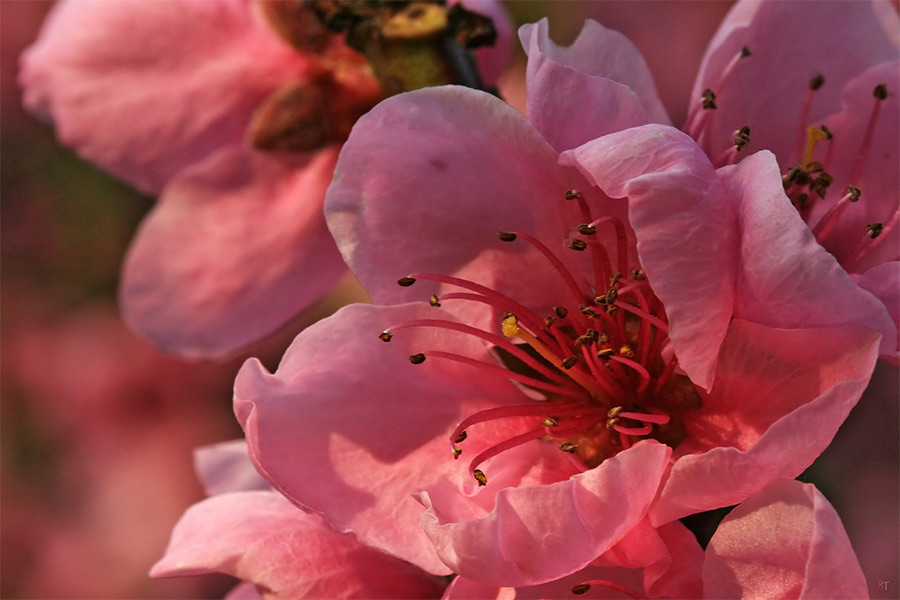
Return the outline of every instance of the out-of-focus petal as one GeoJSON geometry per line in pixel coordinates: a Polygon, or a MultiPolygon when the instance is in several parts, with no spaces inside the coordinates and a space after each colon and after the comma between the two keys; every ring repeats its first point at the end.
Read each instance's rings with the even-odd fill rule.
{"type": "Polygon", "coordinates": [[[420,497],[429,510],[423,516],[424,527],[444,562],[460,575],[488,584],[519,587],[544,583],[572,573],[582,568],[608,549],[641,520],[655,493],[670,453],[669,447],[653,442],[642,442],[597,467],[563,481],[547,485],[505,488],[499,491],[493,511],[487,517],[448,523],[426,492],[420,497]]]}
{"type": "Polygon", "coordinates": [[[713,168],[704,154],[689,137],[671,127],[647,125],[603,137],[564,154],[561,160],[573,163],[611,197],[628,197],[629,217],[638,239],[638,253],[653,290],[665,305],[670,325],[670,336],[681,366],[696,384],[707,389],[711,386],[718,349],[732,315],[738,248],[737,219],[713,168]]]}
{"type": "Polygon", "coordinates": [[[268,480],[295,502],[325,515],[336,528],[354,531],[363,543],[383,549],[437,574],[449,573],[418,523],[422,507],[410,494],[451,468],[464,469],[463,461],[453,461],[449,437],[463,416],[497,404],[520,402],[521,395],[511,384],[469,367],[435,359],[413,366],[407,357],[418,351],[447,350],[483,359],[486,348],[471,336],[427,328],[400,330],[388,345],[378,339],[381,330],[416,319],[449,317],[426,303],[393,307],[352,305],[304,330],[291,345],[274,376],[255,360],[247,361],[239,373],[235,385],[235,412],[245,431],[252,460],[268,480]]]}
{"type": "Polygon", "coordinates": [[[529,119],[557,151],[571,149],[602,135],[655,121],[668,122],[653,88],[646,66],[637,51],[622,35],[589,21],[571,49],[560,49],[548,37],[547,20],[543,18],[539,23],[521,26],[520,37],[529,57],[527,71],[527,114],[529,119]],[[637,77],[637,73],[645,73],[657,112],[651,113],[649,107],[628,83],[639,85],[645,79],[637,77]],[[579,47],[583,47],[598,62],[586,65],[579,47]],[[587,71],[577,70],[577,66],[584,67],[587,71]],[[623,61],[632,67],[626,70],[623,61]]]}
{"type": "Polygon", "coordinates": [[[158,193],[176,173],[225,146],[241,143],[253,113],[275,88],[304,74],[309,61],[282,43],[258,14],[250,0],[213,0],[201,2],[146,2],[138,0],[60,2],[48,20],[37,43],[23,55],[20,82],[24,89],[24,102],[29,109],[54,121],[60,140],[85,157],[148,193],[158,193]]]}
{"type": "Polygon", "coordinates": [[[480,76],[484,85],[491,87],[496,85],[500,77],[509,66],[513,52],[513,22],[507,10],[499,0],[450,0],[449,4],[461,3],[468,10],[479,13],[490,18],[497,33],[497,40],[493,45],[474,49],[474,54],[480,76]]]}
{"type": "MultiPolygon", "coordinates": [[[[862,288],[872,294],[882,302],[887,309],[897,329],[897,336],[900,340],[900,262],[895,260],[876,266],[859,276],[853,276],[854,281],[862,288]]],[[[898,343],[898,350],[892,354],[883,341],[882,345],[882,358],[896,365],[900,359],[900,341],[898,343]]]]}
{"type": "Polygon", "coordinates": [[[866,598],[868,594],[865,577],[838,515],[821,493],[813,485],[782,479],[772,484],[737,507],[722,521],[707,547],[703,578],[705,594],[712,598],[866,598]]]}
{"type": "Polygon", "coordinates": [[[150,570],[153,577],[222,572],[258,585],[265,598],[429,598],[440,594],[441,587],[436,579],[409,564],[362,545],[354,536],[333,531],[320,516],[303,512],[274,491],[232,492],[209,498],[190,508],[175,527],[166,555],[150,570]]]}
{"type": "Polygon", "coordinates": [[[322,216],[322,204],[336,158],[337,148],[308,157],[272,157],[233,146],[184,171],[171,183],[158,204],[141,225],[125,262],[120,296],[123,315],[128,325],[166,350],[193,357],[214,357],[233,352],[271,333],[321,296],[346,271],[322,216]]]}
{"type": "Polygon", "coordinates": [[[834,258],[820,246],[784,193],[778,166],[772,153],[763,151],[746,158],[737,165],[720,169],[719,173],[737,207],[740,222],[741,244],[734,313],[736,317],[775,327],[799,328],[812,327],[828,327],[852,323],[862,324],[882,333],[882,353],[896,352],[896,325],[881,302],[855,284],[834,258]]]}
{"type": "MultiPolygon", "coordinates": [[[[572,187],[586,187],[580,175],[557,167],[558,156],[522,114],[491,95],[462,87],[446,86],[407,93],[382,102],[358,122],[342,152],[325,202],[328,223],[348,264],[377,304],[391,304],[424,299],[447,288],[424,280],[411,288],[398,287],[396,279],[418,271],[458,276],[485,285],[538,310],[561,302],[547,281],[558,281],[558,274],[528,244],[499,242],[498,231],[524,231],[562,251],[566,230],[566,214],[546,209],[572,187]]],[[[472,312],[465,322],[483,326],[491,312],[487,307],[463,307],[472,312]]],[[[461,303],[447,304],[447,310],[457,310],[461,303]]]]}
{"type": "Polygon", "coordinates": [[[194,462],[195,470],[208,496],[231,492],[271,489],[269,484],[259,475],[249,457],[245,439],[235,440],[197,448],[194,452],[194,462]]]}
{"type": "Polygon", "coordinates": [[[889,2],[826,2],[809,11],[809,4],[799,2],[738,2],[723,22],[706,53],[691,96],[693,104],[699,104],[702,91],[709,87],[716,95],[717,110],[708,111],[709,128],[703,135],[703,146],[710,156],[717,157],[732,144],[733,133],[744,125],[751,128],[751,151],[764,148],[774,152],[784,168],[800,160],[795,131],[805,131],[806,124],[818,124],[826,116],[839,110],[842,85],[873,64],[896,59],[900,26],[896,11],[889,2]],[[806,123],[800,122],[810,77],[823,74],[826,82],[815,94],[806,123]],[[747,47],[751,55],[739,59],[727,75],[728,66],[747,47]]]}
{"type": "Polygon", "coordinates": [[[650,514],[653,523],[660,524],[694,513],[739,503],[774,479],[796,477],[826,448],[867,385],[877,358],[879,336],[870,330],[853,326],[799,330],[775,329],[735,319],[723,344],[714,387],[701,409],[685,414],[687,437],[675,450],[675,463],[650,514]]]}

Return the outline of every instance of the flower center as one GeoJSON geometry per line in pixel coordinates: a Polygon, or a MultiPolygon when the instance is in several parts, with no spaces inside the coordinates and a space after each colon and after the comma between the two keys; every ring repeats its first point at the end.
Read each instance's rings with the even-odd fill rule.
{"type": "MultiPolygon", "coordinates": [[[[796,139],[791,157],[780,156],[779,159],[790,165],[782,174],[785,192],[801,216],[810,227],[818,242],[832,253],[846,270],[851,271],[863,260],[879,247],[900,222],[900,209],[895,207],[892,213],[885,214],[883,220],[867,224],[856,232],[858,242],[849,244],[835,240],[834,232],[841,224],[841,216],[864,195],[862,173],[871,152],[883,101],[888,97],[887,85],[879,84],[873,89],[873,100],[864,134],[858,146],[846,140],[836,139],[826,125],[810,126],[809,117],[816,93],[826,82],[824,75],[818,74],[809,79],[798,121],[796,139]],[[846,189],[838,190],[830,189],[835,178],[829,171],[834,165],[835,152],[854,157],[847,178],[846,189]],[[827,211],[812,212],[818,202],[831,203],[827,211]],[[817,150],[821,151],[824,144],[824,158],[820,161],[813,160],[817,150]]],[[[705,89],[699,103],[692,108],[684,129],[702,146],[708,146],[712,120],[718,107],[714,89],[705,89]]],[[[717,167],[733,164],[739,160],[739,153],[749,145],[751,140],[751,128],[747,124],[734,133],[731,146],[712,162],[717,167]]],[[[752,60],[750,50],[745,46],[731,59],[715,86],[720,89],[727,81],[740,76],[740,66],[745,59],[752,60]]]]}
{"type": "Polygon", "coordinates": [[[584,222],[573,229],[568,250],[581,253],[589,263],[592,282],[571,272],[552,250],[526,232],[499,232],[500,243],[527,243],[551,265],[559,278],[560,302],[544,314],[494,289],[460,278],[430,273],[414,273],[397,281],[402,286],[410,286],[421,278],[461,289],[430,298],[432,307],[448,301],[476,302],[495,308],[500,324],[498,333],[443,319],[422,319],[396,324],[378,336],[387,343],[399,330],[422,327],[439,328],[478,338],[490,344],[498,361],[491,362],[451,352],[423,349],[410,357],[411,364],[421,364],[427,359],[451,360],[514,382],[522,392],[523,403],[486,409],[470,415],[460,422],[450,437],[452,453],[457,459],[463,452],[463,442],[477,431],[479,424],[517,417],[530,425],[506,439],[490,440],[491,445],[470,460],[470,471],[481,486],[487,484],[487,476],[477,466],[501,452],[538,439],[552,442],[589,468],[642,440],[651,438],[675,447],[684,437],[683,412],[701,407],[701,397],[687,377],[676,373],[677,359],[671,351],[666,313],[640,266],[628,264],[625,224],[614,218],[593,219],[582,194],[570,189],[565,197],[578,202],[584,222]],[[612,227],[616,235],[616,268],[607,249],[596,237],[598,227],[612,227]]]}

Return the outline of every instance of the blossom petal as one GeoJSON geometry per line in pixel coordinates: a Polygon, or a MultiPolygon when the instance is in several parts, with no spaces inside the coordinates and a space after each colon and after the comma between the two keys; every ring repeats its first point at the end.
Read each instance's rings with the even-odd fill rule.
{"type": "Polygon", "coordinates": [[[704,591],[709,598],[868,598],[866,580],[840,519],[834,509],[814,485],[781,479],[747,499],[724,519],[710,541],[703,575],[704,591]]]}
{"type": "Polygon", "coordinates": [[[520,38],[529,57],[527,71],[527,112],[529,119],[555,149],[561,152],[578,146],[597,137],[630,127],[655,122],[669,123],[658,97],[646,65],[636,49],[625,37],[590,20],[586,21],[582,33],[570,49],[559,48],[549,39],[547,18],[520,28],[520,38]]]}
{"type": "MultiPolygon", "coordinates": [[[[895,260],[876,266],[859,276],[853,276],[854,281],[862,288],[870,293],[883,302],[895,324],[897,331],[897,338],[900,340],[900,262],[895,260]]],[[[898,350],[892,353],[883,340],[882,345],[882,358],[896,364],[900,359],[900,341],[898,343],[898,350]]]]}
{"type": "Polygon", "coordinates": [[[690,138],[671,127],[647,125],[603,137],[564,154],[561,161],[574,163],[610,197],[628,197],[630,220],[638,240],[638,254],[652,288],[665,305],[670,325],[670,336],[681,366],[696,384],[707,389],[711,386],[718,349],[732,315],[737,258],[737,221],[732,207],[707,158],[690,138]]]}
{"type": "Polygon", "coordinates": [[[240,439],[197,448],[194,452],[194,466],[208,496],[231,492],[270,489],[269,485],[258,473],[250,460],[245,439],[240,439]]]}
{"type": "Polygon", "coordinates": [[[321,517],[303,512],[277,493],[269,491],[227,493],[209,498],[191,507],[176,526],[165,556],[150,570],[153,577],[222,572],[253,583],[262,588],[263,596],[273,598],[429,598],[441,593],[437,580],[409,564],[362,545],[354,536],[332,531],[321,517]]]}
{"type": "Polygon", "coordinates": [[[23,55],[20,82],[25,89],[24,101],[30,110],[54,120],[61,142],[75,148],[79,154],[149,193],[159,193],[167,181],[187,166],[201,160],[220,147],[240,143],[254,111],[278,86],[303,74],[309,61],[281,43],[254,9],[251,0],[222,0],[182,3],[134,0],[61,2],[49,18],[37,43],[23,55]]]}
{"type": "Polygon", "coordinates": [[[346,261],[377,304],[391,304],[427,298],[442,288],[425,281],[409,289],[396,286],[396,279],[418,271],[458,276],[488,286],[536,309],[560,303],[548,281],[560,281],[556,271],[524,242],[509,244],[497,240],[498,231],[524,231],[559,250],[568,228],[580,222],[553,209],[568,189],[584,183],[580,175],[557,167],[557,155],[522,114],[489,94],[453,85],[416,91],[387,99],[358,121],[341,154],[326,200],[326,218],[346,261]]]}
{"type": "Polygon", "coordinates": [[[223,150],[180,174],[167,188],[162,198],[141,226],[126,258],[120,294],[123,316],[130,326],[165,350],[193,357],[214,357],[233,352],[272,332],[320,297],[346,271],[322,217],[322,204],[336,156],[336,148],[307,159],[274,158],[235,147],[223,150]]]}
{"type": "Polygon", "coordinates": [[[670,453],[669,447],[653,442],[643,442],[594,468],[563,481],[547,485],[504,488],[497,493],[495,508],[486,517],[457,522],[447,522],[432,498],[425,492],[420,497],[428,509],[423,515],[423,525],[445,563],[462,576],[493,585],[518,587],[544,583],[572,573],[582,568],[608,549],[641,520],[655,493],[670,453]]]}
{"type": "Polygon", "coordinates": [[[324,514],[337,529],[354,531],[363,543],[380,548],[440,575],[449,573],[418,524],[422,507],[410,493],[432,481],[444,470],[464,466],[451,458],[450,434],[465,415],[505,402],[521,402],[519,392],[507,380],[497,380],[471,367],[434,359],[412,366],[408,355],[420,351],[446,350],[478,358],[485,354],[484,343],[465,335],[423,327],[398,331],[388,345],[378,339],[378,334],[386,328],[421,318],[449,318],[442,310],[420,303],[395,307],[351,305],[304,330],[291,345],[274,376],[253,358],[242,367],[235,384],[235,412],[245,431],[252,461],[271,484],[297,503],[324,514]]]}
{"type": "Polygon", "coordinates": [[[795,131],[804,137],[806,124],[820,124],[822,118],[839,110],[841,89],[846,82],[873,64],[897,59],[899,22],[895,8],[884,2],[826,2],[812,12],[805,3],[769,1],[756,3],[739,2],[726,17],[704,56],[692,94],[692,102],[699,106],[702,91],[709,87],[716,95],[717,110],[704,111],[709,121],[701,138],[704,149],[714,158],[732,145],[733,132],[747,125],[751,131],[750,150],[768,149],[774,152],[783,168],[800,160],[795,131]],[[810,77],[823,74],[826,82],[816,93],[805,123],[800,122],[810,77]],[[750,56],[735,60],[745,46],[750,50],[750,56]],[[737,60],[729,72],[729,64],[737,60]]]}
{"type": "Polygon", "coordinates": [[[700,410],[684,414],[687,438],[675,449],[676,461],[650,514],[653,524],[666,523],[686,515],[739,503],[774,479],[796,477],[826,448],[867,385],[876,361],[879,336],[867,328],[850,326],[815,329],[776,329],[736,319],[732,324],[722,348],[715,386],[700,410]]]}
{"type": "Polygon", "coordinates": [[[881,301],[856,285],[834,258],[820,246],[784,193],[777,163],[771,153],[763,151],[746,158],[737,165],[720,169],[719,174],[738,206],[741,234],[740,259],[734,313],[736,317],[775,327],[805,328],[837,326],[848,323],[863,324],[882,333],[882,353],[896,352],[897,342],[896,326],[881,301]]]}

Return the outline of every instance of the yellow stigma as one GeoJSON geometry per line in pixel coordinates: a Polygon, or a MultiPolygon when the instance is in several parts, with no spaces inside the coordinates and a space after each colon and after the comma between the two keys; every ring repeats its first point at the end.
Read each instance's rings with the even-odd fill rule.
{"type": "Polygon", "coordinates": [[[808,135],[806,145],[801,164],[804,169],[808,168],[811,162],[817,146],[819,142],[828,138],[827,133],[820,128],[812,126],[807,127],[808,135]]]}
{"type": "MultiPolygon", "coordinates": [[[[501,328],[504,335],[509,338],[517,337],[523,340],[541,356],[555,366],[562,368],[565,361],[527,331],[519,327],[516,315],[509,314],[502,320],[501,328]]],[[[595,397],[601,397],[602,393],[596,383],[578,371],[563,367],[561,371],[591,393],[595,397]]]]}

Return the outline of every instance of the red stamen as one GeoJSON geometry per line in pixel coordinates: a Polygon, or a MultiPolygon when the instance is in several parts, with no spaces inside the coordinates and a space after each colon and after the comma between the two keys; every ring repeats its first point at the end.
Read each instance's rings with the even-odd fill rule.
{"type": "Polygon", "coordinates": [[[630,412],[619,412],[617,416],[619,417],[626,418],[646,423],[665,424],[670,421],[670,417],[666,414],[653,414],[630,412]]]}
{"type": "Polygon", "coordinates": [[[496,299],[487,297],[482,295],[462,292],[453,292],[444,294],[439,297],[439,301],[456,300],[468,300],[492,306],[501,310],[506,313],[513,313],[533,331],[540,331],[543,326],[543,320],[538,317],[534,312],[517,303],[513,302],[507,305],[498,304],[496,299]],[[524,309],[524,311],[517,311],[518,307],[524,309]]]}
{"type": "Polygon", "coordinates": [[[816,239],[821,245],[836,225],[839,217],[850,203],[858,201],[860,197],[860,190],[851,185],[848,192],[833,205],[829,208],[812,229],[812,233],[816,239]]]}
{"type": "Polygon", "coordinates": [[[622,356],[616,355],[611,356],[611,360],[628,366],[635,370],[640,376],[640,382],[637,389],[637,395],[640,397],[646,390],[650,383],[650,374],[644,366],[632,360],[622,356]]]}
{"type": "Polygon", "coordinates": [[[619,385],[610,375],[606,368],[596,363],[595,357],[585,344],[581,349],[586,362],[594,378],[602,389],[610,396],[614,397],[624,392],[619,385]]]}
{"type": "Polygon", "coordinates": [[[860,149],[857,155],[857,160],[848,179],[851,182],[857,182],[869,153],[879,114],[881,109],[882,101],[886,95],[886,90],[884,90],[884,97],[879,95],[879,89],[883,89],[883,85],[875,87],[875,104],[868,123],[860,149]]]}
{"type": "Polygon", "coordinates": [[[615,229],[617,244],[617,266],[619,274],[626,274],[628,271],[627,238],[624,225],[618,218],[610,217],[603,217],[589,223],[591,226],[596,227],[604,223],[611,223],[615,229]]]}
{"type": "Polygon", "coordinates": [[[846,265],[848,271],[854,268],[864,259],[880,246],[892,231],[897,228],[900,218],[900,208],[892,216],[888,223],[883,225],[880,232],[877,237],[873,238],[866,234],[857,246],[846,265]]]}
{"type": "MultiPolygon", "coordinates": [[[[589,245],[592,257],[592,263],[597,289],[601,289],[602,282],[606,281],[611,274],[611,267],[607,251],[603,245],[595,242],[593,239],[589,241],[589,245]]],[[[588,224],[593,222],[593,218],[589,207],[584,197],[579,194],[576,198],[579,206],[583,222],[588,224]]]]}
{"type": "Polygon", "coordinates": [[[562,404],[548,403],[537,403],[537,404],[501,406],[479,411],[469,416],[460,422],[449,438],[454,444],[459,436],[471,426],[480,423],[514,417],[527,417],[532,416],[544,418],[558,416],[576,414],[597,412],[597,409],[592,409],[581,403],[566,403],[562,404]]]}
{"type": "Polygon", "coordinates": [[[542,243],[528,234],[524,234],[520,232],[515,232],[516,236],[521,238],[530,244],[541,253],[559,274],[572,294],[575,301],[576,306],[580,304],[585,303],[586,299],[577,282],[562,261],[548,248],[542,243]]]}
{"type": "Polygon", "coordinates": [[[618,432],[627,436],[638,437],[647,435],[652,432],[652,425],[646,425],[638,428],[626,427],[616,423],[612,428],[618,432]]]}
{"type": "Polygon", "coordinates": [[[615,306],[623,309],[653,324],[661,331],[668,334],[668,324],[661,319],[642,310],[634,305],[617,300],[615,306]]]}

